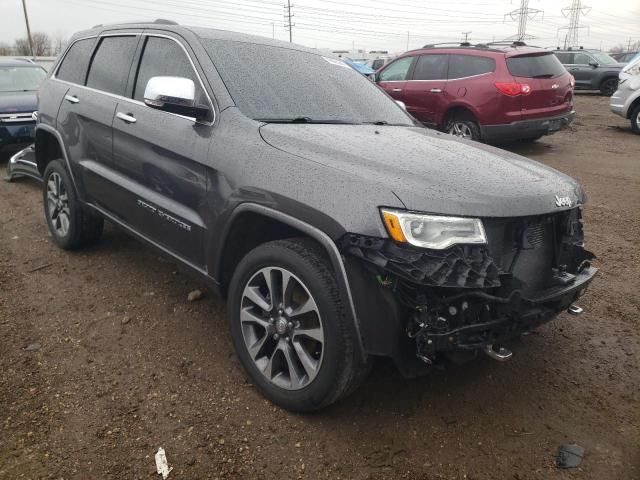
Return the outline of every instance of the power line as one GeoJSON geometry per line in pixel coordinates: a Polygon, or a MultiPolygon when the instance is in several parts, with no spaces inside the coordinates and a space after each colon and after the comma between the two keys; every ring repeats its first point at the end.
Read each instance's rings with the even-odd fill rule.
{"type": "Polygon", "coordinates": [[[542,10],[531,8],[529,8],[529,0],[521,0],[520,8],[514,10],[506,14],[505,17],[509,15],[513,21],[518,20],[518,31],[514,39],[518,41],[523,41],[528,38],[535,38],[531,35],[527,35],[526,32],[527,24],[528,20],[533,19],[540,13],[545,14],[542,10]]]}
{"type": "Polygon", "coordinates": [[[592,7],[583,6],[581,0],[572,0],[571,7],[562,8],[562,13],[564,16],[569,18],[569,26],[558,29],[561,30],[567,30],[564,43],[564,48],[571,46],[578,46],[579,44],[578,37],[579,29],[589,27],[579,26],[580,17],[588,14],[592,7]]]}

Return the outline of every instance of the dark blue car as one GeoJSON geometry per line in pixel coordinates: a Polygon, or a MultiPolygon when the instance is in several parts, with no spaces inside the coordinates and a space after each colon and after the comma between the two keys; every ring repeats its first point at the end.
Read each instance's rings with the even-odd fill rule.
{"type": "Polygon", "coordinates": [[[47,74],[44,69],[28,60],[0,60],[0,156],[8,151],[17,150],[33,142],[35,119],[34,113],[37,109],[37,90],[47,74]]]}

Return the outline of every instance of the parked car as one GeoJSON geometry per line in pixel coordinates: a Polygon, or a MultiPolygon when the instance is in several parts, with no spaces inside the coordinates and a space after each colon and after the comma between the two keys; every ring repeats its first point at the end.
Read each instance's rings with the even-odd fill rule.
{"type": "Polygon", "coordinates": [[[554,52],[560,61],[575,78],[575,88],[585,90],[599,90],[603,96],[611,96],[616,90],[618,82],[618,76],[624,64],[620,63],[609,55],[598,50],[584,49],[581,48],[577,50],[570,49],[564,50],[555,50],[554,52]]]}
{"type": "Polygon", "coordinates": [[[612,112],[625,118],[630,120],[632,131],[637,134],[640,134],[640,57],[633,62],[627,65],[620,74],[620,80],[617,91],[613,94],[610,100],[610,107],[612,112]]]}
{"type": "Polygon", "coordinates": [[[0,59],[0,154],[21,149],[28,144],[33,142],[35,119],[33,115],[37,108],[37,89],[46,76],[46,71],[41,67],[28,60],[16,59],[0,59]]]}
{"type": "Polygon", "coordinates": [[[545,135],[553,133],[569,125],[574,118],[572,77],[549,51],[520,44],[511,44],[426,46],[403,54],[377,72],[376,81],[392,98],[405,102],[408,112],[424,124],[463,138],[497,143],[518,140],[534,141],[545,135]]]}
{"type": "Polygon", "coordinates": [[[380,57],[373,59],[368,60],[365,64],[373,70],[377,70],[381,68],[392,60],[393,57],[389,56],[382,56],[384,57],[380,57]]]}
{"type": "Polygon", "coordinates": [[[454,352],[472,357],[479,351],[501,361],[511,356],[503,342],[553,319],[583,294],[597,270],[590,265],[591,254],[584,249],[580,209],[586,198],[579,184],[564,174],[514,154],[424,129],[373,83],[339,61],[293,44],[218,30],[185,27],[164,22],[100,27],[76,34],[41,88],[35,157],[43,179],[44,212],[53,241],[63,249],[74,249],[98,241],[105,218],[177,259],[226,298],[231,336],[238,358],[257,388],[278,405],[296,411],[317,410],[350,393],[365,378],[374,356],[391,356],[404,374],[415,376],[454,352]]]}
{"type": "Polygon", "coordinates": [[[623,64],[627,64],[631,62],[635,57],[640,56],[640,51],[635,51],[633,52],[623,52],[615,54],[611,54],[611,57],[615,59],[618,62],[623,64]]]}
{"type": "Polygon", "coordinates": [[[11,181],[23,177],[29,177],[40,182],[43,181],[37,166],[35,151],[35,146],[31,144],[11,157],[7,165],[7,173],[6,180],[11,181]]]}

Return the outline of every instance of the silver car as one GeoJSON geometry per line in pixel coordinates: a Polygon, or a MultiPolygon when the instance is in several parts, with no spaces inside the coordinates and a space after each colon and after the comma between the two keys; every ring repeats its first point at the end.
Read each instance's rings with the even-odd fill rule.
{"type": "Polygon", "coordinates": [[[610,103],[610,108],[612,112],[625,118],[630,120],[632,131],[637,134],[640,134],[640,56],[625,67],[621,72],[619,78],[618,90],[611,96],[610,103]]]}

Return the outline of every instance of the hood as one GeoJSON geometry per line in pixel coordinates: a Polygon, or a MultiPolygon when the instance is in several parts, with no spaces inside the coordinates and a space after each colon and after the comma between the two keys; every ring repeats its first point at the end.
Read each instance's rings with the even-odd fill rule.
{"type": "Polygon", "coordinates": [[[409,210],[452,215],[488,217],[504,217],[542,214],[569,208],[562,199],[569,196],[572,206],[584,202],[582,188],[571,178],[547,166],[509,152],[474,142],[463,141],[449,135],[417,127],[355,125],[265,124],[260,129],[263,139],[273,147],[331,168],[339,169],[355,177],[392,191],[409,210]]]}
{"type": "Polygon", "coordinates": [[[37,111],[37,96],[35,91],[29,91],[25,92],[0,92],[0,113],[29,112],[37,111]]]}

